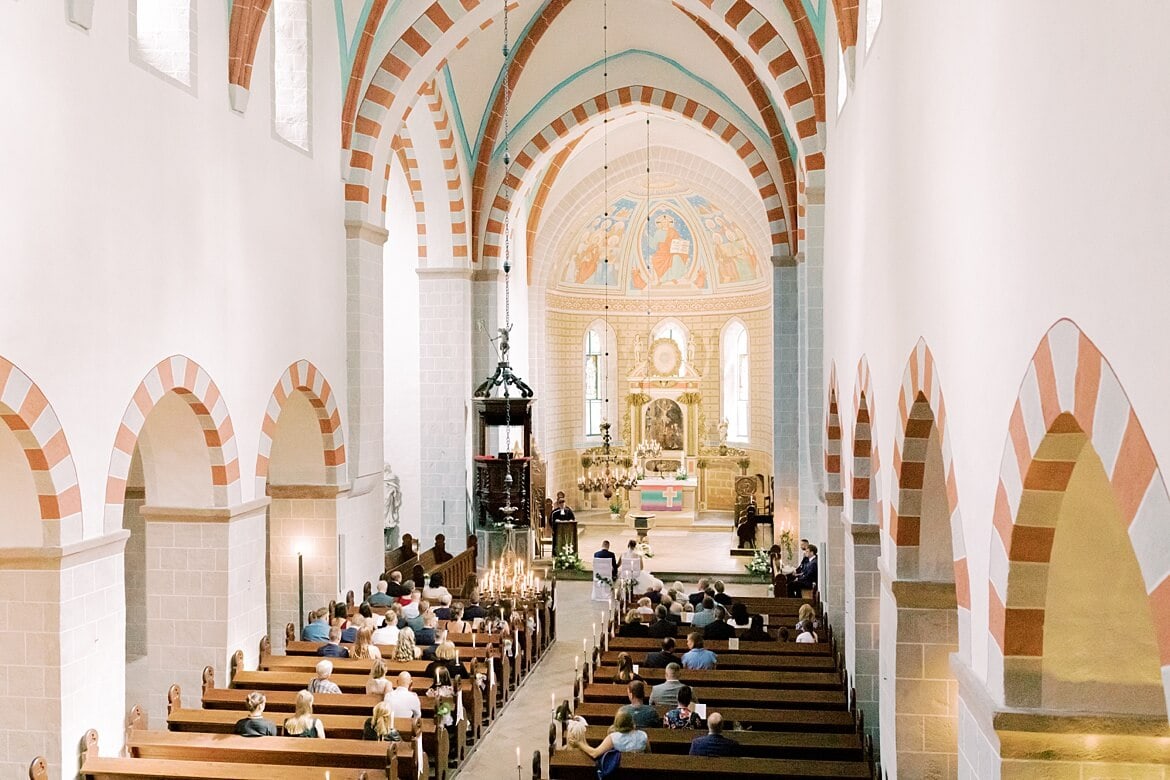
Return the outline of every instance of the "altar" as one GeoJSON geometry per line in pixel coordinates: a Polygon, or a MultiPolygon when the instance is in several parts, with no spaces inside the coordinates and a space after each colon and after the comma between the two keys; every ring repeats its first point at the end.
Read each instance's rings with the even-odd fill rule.
{"type": "Polygon", "coordinates": [[[696,493],[699,481],[693,475],[681,480],[674,477],[655,477],[649,476],[640,480],[637,485],[629,491],[631,511],[655,513],[657,527],[686,526],[693,525],[696,519],[696,493]]]}

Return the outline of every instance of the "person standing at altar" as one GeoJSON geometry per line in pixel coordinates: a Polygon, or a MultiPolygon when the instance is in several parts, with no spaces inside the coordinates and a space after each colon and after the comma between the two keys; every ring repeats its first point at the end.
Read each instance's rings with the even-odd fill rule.
{"type": "Polygon", "coordinates": [[[564,491],[558,491],[555,504],[551,516],[553,522],[575,522],[575,516],[573,510],[566,505],[566,499],[564,491]]]}
{"type": "Polygon", "coordinates": [[[553,532],[553,544],[554,554],[559,554],[566,549],[571,550],[574,554],[578,553],[577,530],[575,516],[572,509],[566,505],[565,495],[564,491],[558,491],[554,508],[550,516],[553,532]]]}

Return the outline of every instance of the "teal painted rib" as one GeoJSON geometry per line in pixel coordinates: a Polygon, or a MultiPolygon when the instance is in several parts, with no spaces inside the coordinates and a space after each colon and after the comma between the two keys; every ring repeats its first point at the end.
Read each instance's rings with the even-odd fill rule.
{"type": "Polygon", "coordinates": [[[452,114],[452,120],[456,126],[457,134],[464,153],[464,159],[468,167],[472,165],[471,151],[463,122],[461,111],[454,87],[449,67],[444,63],[442,71],[448,104],[452,114]]]}
{"type": "MultiPolygon", "coordinates": [[[[502,87],[505,68],[502,63],[484,109],[476,136],[474,148],[477,159],[480,152],[486,131],[486,124],[493,104],[502,87]]],[[[514,57],[514,53],[528,36],[535,21],[541,17],[549,4],[550,0],[544,0],[539,10],[532,16],[520,35],[511,46],[507,63],[510,64],[514,57]]]]}
{"type": "MultiPolygon", "coordinates": [[[[723,92],[708,81],[694,73],[676,61],[658,53],[640,49],[629,49],[609,57],[611,62],[624,57],[640,55],[656,59],[669,65],[693,81],[714,93],[730,106],[746,126],[757,133],[759,137],[768,138],[768,134],[732,100],[723,92]]],[[[502,154],[504,140],[511,142],[513,138],[552,97],[581,77],[604,64],[605,60],[599,60],[579,70],[557,84],[529,110],[513,128],[507,138],[498,143],[494,148],[491,156],[494,161],[502,154]]],[[[796,148],[790,138],[786,127],[781,123],[782,133],[792,159],[797,160],[796,148]]]]}
{"type": "Polygon", "coordinates": [[[826,17],[827,17],[826,6],[832,0],[818,0],[822,10],[818,11],[814,6],[815,0],[802,0],[802,3],[812,24],[814,32],[818,42],[823,48],[826,17]]]}

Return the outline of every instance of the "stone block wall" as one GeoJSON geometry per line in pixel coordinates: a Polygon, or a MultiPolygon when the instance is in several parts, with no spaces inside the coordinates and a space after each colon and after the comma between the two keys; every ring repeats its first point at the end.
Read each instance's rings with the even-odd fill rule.
{"type": "Polygon", "coordinates": [[[305,610],[323,606],[337,596],[337,500],[324,498],[281,498],[277,493],[268,509],[269,542],[268,553],[269,590],[268,633],[276,653],[284,646],[284,626],[292,621],[299,630],[303,617],[299,617],[298,565],[297,552],[301,551],[304,556],[305,610]]]}

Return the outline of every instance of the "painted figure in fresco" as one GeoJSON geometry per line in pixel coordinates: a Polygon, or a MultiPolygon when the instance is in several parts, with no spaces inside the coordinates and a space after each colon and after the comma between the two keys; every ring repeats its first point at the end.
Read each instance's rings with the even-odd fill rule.
{"type": "Polygon", "coordinates": [[[564,279],[576,284],[601,286],[606,284],[606,265],[604,261],[607,255],[609,259],[609,284],[616,284],[620,246],[629,219],[633,212],[632,206],[625,199],[617,201],[610,215],[598,217],[583,230],[564,279]]]}
{"type": "Polygon", "coordinates": [[[665,283],[681,278],[687,270],[689,251],[689,243],[684,240],[677,228],[674,216],[664,211],[658,213],[653,220],[654,228],[650,236],[650,244],[654,250],[649,260],[657,283],[665,283]]]}

